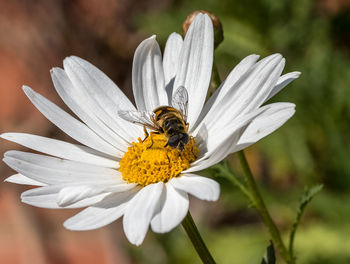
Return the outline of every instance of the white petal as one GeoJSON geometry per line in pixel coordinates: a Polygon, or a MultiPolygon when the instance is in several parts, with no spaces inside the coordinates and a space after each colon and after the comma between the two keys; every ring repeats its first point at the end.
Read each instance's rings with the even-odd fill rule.
{"type": "Polygon", "coordinates": [[[253,143],[270,134],[283,125],[288,119],[292,117],[295,112],[295,105],[291,103],[276,103],[263,106],[262,109],[268,109],[263,112],[252,121],[245,130],[237,143],[240,144],[253,143]]]}
{"type": "Polygon", "coordinates": [[[59,206],[57,202],[58,196],[59,191],[65,186],[63,185],[52,185],[50,186],[46,186],[29,190],[22,193],[21,198],[22,202],[30,205],[42,208],[55,209],[60,209],[79,208],[89,206],[95,204],[103,199],[111,193],[104,193],[84,199],[65,207],[59,206]]]}
{"type": "Polygon", "coordinates": [[[40,182],[48,184],[54,184],[89,181],[100,182],[112,181],[115,182],[123,182],[119,171],[109,168],[105,168],[83,163],[56,158],[37,154],[18,151],[9,151],[4,154],[4,162],[13,169],[27,177],[40,182]]]}
{"type": "Polygon", "coordinates": [[[273,88],[268,97],[265,101],[269,100],[271,98],[275,95],[291,82],[299,77],[301,73],[299,72],[292,72],[281,76],[278,80],[276,86],[273,88]]]}
{"type": "Polygon", "coordinates": [[[57,202],[59,206],[68,206],[85,199],[93,197],[102,193],[106,193],[108,192],[112,193],[123,192],[134,188],[137,184],[128,184],[121,184],[99,185],[93,184],[88,185],[68,186],[61,189],[59,193],[57,198],[57,202]]]}
{"type": "MultiPolygon", "coordinates": [[[[81,77],[86,76],[85,73],[91,77],[83,80],[86,84],[90,82],[95,85],[98,90],[99,94],[103,94],[103,98],[104,97],[110,98],[111,102],[107,103],[109,107],[117,107],[117,110],[136,110],[134,106],[128,98],[120,89],[109,77],[96,67],[87,61],[81,58],[72,55],[69,59],[78,69],[80,71],[86,72],[84,73],[78,73],[81,77]]],[[[116,110],[112,110],[113,113],[116,110]]]]}
{"type": "MultiPolygon", "coordinates": [[[[218,148],[221,150],[225,149],[232,144],[236,143],[233,139],[239,139],[244,128],[255,118],[265,110],[263,107],[262,109],[258,109],[246,115],[241,116],[235,119],[223,129],[219,130],[212,128],[208,131],[208,136],[205,143],[206,153],[200,153],[199,159],[198,159],[192,164],[198,164],[203,159],[210,157],[212,153],[216,152],[218,148]]],[[[203,148],[205,147],[200,147],[203,148]]]]}
{"type": "Polygon", "coordinates": [[[39,136],[23,133],[5,133],[0,135],[1,137],[10,141],[15,142],[31,149],[48,154],[54,156],[62,158],[100,166],[107,167],[115,168],[117,165],[117,161],[107,158],[99,156],[97,152],[87,147],[58,140],[39,136]]]}
{"type": "MultiPolygon", "coordinates": [[[[279,54],[270,56],[272,61],[263,69],[262,68],[261,74],[253,78],[249,79],[251,87],[255,87],[252,90],[255,92],[253,93],[250,91],[244,94],[244,97],[239,97],[245,101],[240,105],[242,106],[240,114],[241,115],[258,108],[263,104],[271,91],[276,84],[283,70],[285,63],[285,59],[279,54]]],[[[258,62],[256,68],[260,67],[258,62]]]]}
{"type": "Polygon", "coordinates": [[[192,172],[202,170],[211,166],[224,159],[229,154],[240,150],[249,146],[277,129],[293,115],[295,111],[294,108],[294,104],[286,103],[275,103],[259,108],[248,115],[241,117],[241,121],[236,120],[238,124],[241,123],[241,125],[232,135],[227,131],[213,136],[207,143],[207,151],[204,155],[194,162],[192,163],[190,168],[183,172],[192,172]]]}
{"type": "Polygon", "coordinates": [[[102,152],[114,156],[116,156],[121,152],[115,148],[102,139],[83,123],[77,120],[44,97],[39,94],[35,92],[28,86],[23,86],[24,91],[28,97],[40,112],[49,120],[69,136],[85,145],[102,152]]]}
{"type": "Polygon", "coordinates": [[[165,233],[170,231],[180,224],[186,215],[188,211],[189,205],[189,201],[187,193],[181,190],[177,190],[168,182],[163,190],[162,195],[158,204],[158,213],[156,213],[151,222],[151,226],[153,231],[159,233],[165,233]]]}
{"type": "Polygon", "coordinates": [[[201,157],[206,153],[208,152],[208,148],[207,147],[209,139],[208,138],[208,131],[204,123],[198,130],[198,131],[196,135],[193,134],[193,135],[195,139],[196,145],[199,151],[199,156],[201,157]]]}
{"type": "Polygon", "coordinates": [[[162,192],[163,186],[162,181],[157,183],[148,185],[142,188],[128,204],[124,214],[123,223],[124,231],[126,236],[131,243],[136,245],[140,245],[143,241],[146,235],[150,222],[154,215],[155,210],[162,192]]]}
{"type": "MultiPolygon", "coordinates": [[[[183,44],[183,41],[182,36],[176,33],[172,33],[169,37],[166,43],[165,50],[164,48],[163,64],[165,81],[167,96],[168,94],[168,98],[172,98],[171,97],[173,91],[173,88],[174,80],[178,66],[181,49],[183,44]]],[[[164,103],[161,102],[161,105],[170,105],[170,100],[168,102],[164,103]]]]}
{"type": "Polygon", "coordinates": [[[99,203],[85,209],[76,215],[70,218],[64,222],[64,227],[70,230],[90,230],[99,228],[109,224],[119,218],[124,214],[126,206],[135,193],[134,190],[130,191],[112,194],[99,203]]]}
{"type": "Polygon", "coordinates": [[[238,117],[248,113],[259,107],[264,101],[276,83],[284,66],[284,60],[281,55],[277,54],[263,59],[256,64],[249,70],[241,80],[234,84],[227,94],[222,99],[215,109],[212,107],[201,123],[206,125],[208,131],[219,131],[224,129],[238,117]]]}
{"type": "MultiPolygon", "coordinates": [[[[192,132],[203,119],[210,110],[212,114],[213,113],[223,106],[222,100],[227,96],[231,96],[232,97],[239,85],[236,85],[238,81],[242,78],[244,78],[247,73],[256,62],[260,56],[254,54],[248,56],[241,61],[230,73],[225,80],[209,99],[205,104],[203,109],[195,125],[191,127],[192,132]]],[[[211,118],[210,116],[207,118],[211,118]]]]}
{"type": "Polygon", "coordinates": [[[184,173],[199,171],[207,168],[219,162],[224,159],[227,155],[231,153],[231,149],[236,145],[240,137],[245,129],[253,119],[266,109],[258,109],[248,114],[238,118],[224,129],[217,131],[214,134],[212,131],[208,131],[209,135],[205,146],[206,152],[200,154],[199,158],[195,162],[191,163],[191,167],[183,172],[184,173]]]}
{"type": "MultiPolygon", "coordinates": [[[[98,71],[95,67],[86,61],[76,57],[67,57],[63,62],[66,73],[76,89],[82,94],[84,99],[88,102],[88,104],[93,110],[95,114],[102,122],[113,130],[117,134],[123,137],[126,141],[130,142],[139,136],[142,132],[142,128],[136,126],[132,126],[126,121],[120,118],[117,114],[119,110],[125,110],[120,107],[124,107],[127,100],[120,90],[116,89],[117,93],[112,93],[110,89],[106,89],[105,85],[106,81],[101,78],[95,78],[95,72],[98,71]]],[[[128,102],[125,106],[130,108],[130,110],[135,110],[128,102]]]]}
{"type": "Polygon", "coordinates": [[[170,182],[171,185],[177,189],[184,191],[202,200],[213,201],[218,200],[220,193],[220,185],[215,181],[211,179],[193,174],[184,174],[179,177],[173,178],[170,182]]]}
{"type": "MultiPolygon", "coordinates": [[[[229,151],[229,153],[234,153],[244,149],[250,146],[256,142],[247,142],[249,143],[240,144],[236,143],[235,145],[232,145],[229,151]]],[[[238,143],[238,140],[237,141],[238,143]]]]}
{"type": "Polygon", "coordinates": [[[203,107],[210,81],[213,61],[213,29],[211,19],[206,15],[198,14],[192,23],[185,37],[180,56],[178,68],[174,84],[174,90],[183,85],[187,90],[189,95],[188,116],[188,120],[189,124],[194,124],[198,117],[203,107]]]}
{"type": "Polygon", "coordinates": [[[41,186],[45,186],[47,185],[43,183],[38,181],[33,180],[27,177],[20,174],[15,174],[5,179],[4,181],[7,182],[13,183],[26,185],[41,186]]]}
{"type": "Polygon", "coordinates": [[[167,103],[168,101],[165,89],[164,76],[161,54],[159,46],[154,35],[140,43],[135,52],[134,56],[132,74],[132,83],[135,100],[138,110],[143,111],[152,111],[161,104],[167,103]]]}
{"type": "MultiPolygon", "coordinates": [[[[127,145],[123,138],[117,134],[113,131],[98,118],[98,114],[99,112],[94,103],[91,103],[92,98],[91,100],[90,96],[83,92],[72,84],[67,75],[65,71],[59,68],[52,68],[51,73],[52,79],[57,92],[68,107],[87,125],[97,134],[102,138],[115,147],[121,151],[120,156],[122,156],[122,151],[125,151],[127,149],[127,145]]],[[[102,93],[104,91],[98,91],[98,93],[102,93]]]]}

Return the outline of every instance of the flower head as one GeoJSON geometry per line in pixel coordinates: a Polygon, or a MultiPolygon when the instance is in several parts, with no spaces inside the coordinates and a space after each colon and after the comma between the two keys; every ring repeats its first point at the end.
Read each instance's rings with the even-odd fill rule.
{"type": "Polygon", "coordinates": [[[24,92],[41,113],[65,133],[81,144],[75,144],[25,133],[5,133],[0,136],[42,153],[38,154],[19,151],[7,151],[3,161],[19,173],[5,179],[9,182],[39,186],[23,193],[20,197],[24,203],[45,208],[87,208],[65,222],[64,227],[73,230],[89,230],[104,226],[123,216],[123,225],[125,233],[131,244],[140,245],[144,239],[150,225],[154,232],[162,233],[170,231],[182,221],[188,211],[190,194],[202,200],[214,201],[218,199],[220,191],[219,185],[214,180],[194,174],[217,163],[230,154],[249,146],[278,128],[294,114],[294,105],[290,103],[277,103],[261,106],[270,98],[298,76],[298,72],[281,75],[285,61],[279,53],[258,61],[258,55],[248,56],[236,66],[212,97],[205,103],[206,95],[210,80],[213,58],[213,30],[211,21],[207,15],[199,14],[191,25],[184,40],[176,33],[171,34],[166,44],[163,60],[154,36],[143,41],[136,50],[133,65],[132,81],[136,107],[106,75],[85,60],[75,57],[64,59],[64,69],[54,68],[51,73],[56,90],[64,102],[80,120],[72,116],[27,86],[23,87],[24,92]],[[182,113],[168,124],[155,122],[155,109],[163,105],[182,113]],[[174,125],[180,132],[170,131],[170,125],[174,125]],[[147,131],[137,123],[140,118],[147,131]],[[160,127],[151,128],[152,123],[160,127]]]}

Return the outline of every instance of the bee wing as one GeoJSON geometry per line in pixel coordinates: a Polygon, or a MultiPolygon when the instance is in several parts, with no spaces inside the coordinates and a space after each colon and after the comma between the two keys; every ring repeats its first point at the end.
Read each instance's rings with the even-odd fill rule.
{"type": "Polygon", "coordinates": [[[127,111],[122,110],[124,111],[118,111],[118,115],[123,119],[129,122],[140,125],[145,126],[149,128],[154,130],[158,130],[160,128],[159,127],[153,120],[154,113],[153,112],[139,111],[131,111],[125,110],[127,111]]]}
{"type": "Polygon", "coordinates": [[[180,111],[186,123],[187,120],[187,116],[188,100],[188,93],[185,87],[183,86],[179,86],[181,87],[178,87],[173,96],[172,101],[172,106],[180,111]]]}

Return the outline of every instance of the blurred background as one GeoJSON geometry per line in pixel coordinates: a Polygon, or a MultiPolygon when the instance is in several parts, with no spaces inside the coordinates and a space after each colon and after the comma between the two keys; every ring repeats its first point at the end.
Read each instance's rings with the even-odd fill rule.
{"type": "MultiPolygon", "coordinates": [[[[130,98],[131,92],[131,71],[133,51],[144,38],[156,33],[162,48],[170,32],[181,32],[181,24],[191,11],[202,9],[213,12],[222,20],[225,41],[216,50],[216,62],[223,79],[244,56],[254,53],[264,56],[277,52],[283,53],[287,60],[285,72],[301,71],[303,75],[271,100],[294,102],[297,106],[297,113],[281,129],[249,148],[246,153],[273,217],[286,240],[295,217],[299,197],[305,185],[324,183],[324,189],[310,204],[303,218],[295,241],[298,263],[350,263],[350,159],[350,0],[344,0],[245,0],[205,0],[165,0],[161,1],[121,0],[93,0],[55,1],[14,0],[0,2],[0,132],[26,132],[71,141],[68,137],[59,131],[34,108],[21,90],[23,83],[30,86],[62,107],[63,103],[55,92],[49,76],[50,67],[62,66],[62,60],[69,55],[77,55],[91,62],[102,70],[119,85],[130,98]]],[[[71,264],[88,263],[201,263],[181,226],[168,234],[160,235],[149,232],[143,245],[137,248],[128,243],[123,233],[120,220],[100,230],[88,232],[73,232],[65,230],[62,225],[63,221],[78,211],[72,210],[59,210],[39,209],[21,203],[18,195],[29,187],[0,183],[0,263],[71,264]]],[[[191,210],[203,236],[218,263],[259,263],[269,242],[269,237],[255,210],[249,207],[245,197],[227,181],[219,178],[223,192],[218,203],[209,203],[192,199],[191,210]]],[[[1,140],[0,145],[1,154],[10,149],[24,149],[17,145],[1,140]]],[[[1,180],[11,175],[14,171],[0,163],[1,180]]],[[[233,166],[237,163],[235,155],[229,158],[233,166]]],[[[239,165],[233,169],[240,173],[239,165]]]]}

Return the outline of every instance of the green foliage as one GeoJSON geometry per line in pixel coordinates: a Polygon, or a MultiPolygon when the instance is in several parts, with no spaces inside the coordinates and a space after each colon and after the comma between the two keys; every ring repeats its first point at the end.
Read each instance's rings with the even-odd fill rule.
{"type": "Polygon", "coordinates": [[[310,187],[305,187],[302,194],[300,199],[300,203],[299,207],[298,214],[301,214],[307,205],[307,204],[311,202],[311,201],[323,188],[323,184],[317,184],[317,185],[310,187]]]}
{"type": "Polygon", "coordinates": [[[297,229],[298,226],[301,220],[301,218],[306,207],[317,194],[322,190],[323,186],[322,184],[320,184],[310,187],[305,187],[300,198],[299,206],[298,209],[296,219],[292,227],[291,234],[290,232],[289,248],[289,252],[293,259],[294,256],[294,252],[293,254],[294,246],[294,239],[297,229]]]}

